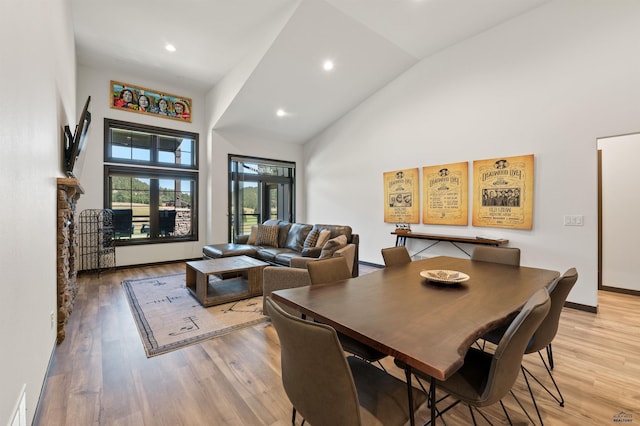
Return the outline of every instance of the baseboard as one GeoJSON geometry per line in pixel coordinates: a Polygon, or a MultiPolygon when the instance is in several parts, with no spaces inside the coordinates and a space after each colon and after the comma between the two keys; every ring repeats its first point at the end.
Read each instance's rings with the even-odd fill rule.
{"type": "Polygon", "coordinates": [[[32,425],[40,424],[39,420],[40,412],[40,406],[45,390],[49,376],[50,370],[53,364],[55,353],[57,346],[57,339],[54,339],[53,347],[50,355],[48,364],[45,373],[43,382],[39,393],[34,415],[32,421],[32,425]]]}
{"type": "Polygon", "coordinates": [[[116,270],[124,270],[133,268],[137,268],[166,265],[177,263],[183,263],[191,261],[198,261],[204,259],[201,257],[195,258],[178,260],[174,260],[155,262],[145,263],[141,264],[123,265],[108,269],[102,270],[85,270],[77,272],[79,275],[100,273],[101,272],[116,270]]]}
{"type": "Polygon", "coordinates": [[[564,306],[568,308],[574,309],[591,313],[597,313],[597,307],[570,302],[565,302],[564,306]]]}
{"type": "Polygon", "coordinates": [[[604,286],[600,286],[599,290],[617,293],[625,294],[629,295],[640,296],[640,291],[636,290],[628,289],[614,287],[604,286]]]}
{"type": "Polygon", "coordinates": [[[365,261],[359,261],[359,263],[360,265],[372,267],[381,269],[385,267],[384,265],[374,263],[365,261]]]}

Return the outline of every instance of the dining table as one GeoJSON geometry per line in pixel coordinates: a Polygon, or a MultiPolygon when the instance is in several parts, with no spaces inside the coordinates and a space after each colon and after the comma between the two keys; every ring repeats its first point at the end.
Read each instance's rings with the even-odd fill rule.
{"type": "MultiPolygon", "coordinates": [[[[538,289],[549,287],[560,275],[557,271],[524,266],[517,266],[445,256],[439,256],[413,261],[408,264],[384,268],[361,276],[331,283],[275,291],[270,296],[277,302],[295,309],[301,313],[396,359],[406,366],[405,373],[410,386],[411,369],[418,370],[431,376],[431,421],[435,425],[435,380],[445,381],[463,365],[466,352],[474,342],[489,331],[506,323],[538,289]]],[[[409,385],[409,401],[412,411],[411,390],[409,385]]],[[[412,412],[411,425],[415,424],[412,412]]]]}

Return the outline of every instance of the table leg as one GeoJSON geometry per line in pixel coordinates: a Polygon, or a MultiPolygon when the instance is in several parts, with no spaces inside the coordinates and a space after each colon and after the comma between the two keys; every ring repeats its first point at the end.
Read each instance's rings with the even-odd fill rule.
{"type": "Polygon", "coordinates": [[[436,387],[435,378],[431,377],[430,384],[429,398],[430,398],[431,420],[431,425],[435,425],[436,419],[436,387]]]}
{"type": "Polygon", "coordinates": [[[406,364],[405,369],[406,380],[408,392],[408,398],[410,418],[410,425],[415,426],[415,421],[413,397],[411,378],[411,368],[406,364]]]}

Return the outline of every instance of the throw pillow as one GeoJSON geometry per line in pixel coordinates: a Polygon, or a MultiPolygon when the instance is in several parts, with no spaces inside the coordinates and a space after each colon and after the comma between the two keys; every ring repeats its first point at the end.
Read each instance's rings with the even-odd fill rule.
{"type": "Polygon", "coordinates": [[[313,229],[313,230],[309,232],[304,242],[303,247],[304,248],[306,248],[315,247],[319,236],[319,232],[317,229],[313,229]]]}
{"type": "Polygon", "coordinates": [[[323,247],[329,239],[331,232],[330,230],[321,230],[319,233],[318,239],[316,243],[316,247],[323,247]]]}
{"type": "Polygon", "coordinates": [[[346,247],[347,243],[347,238],[343,235],[339,235],[339,236],[329,240],[326,242],[322,249],[319,259],[328,258],[333,257],[336,251],[344,247],[346,247]]]}
{"type": "Polygon", "coordinates": [[[278,231],[279,227],[277,225],[273,226],[268,226],[260,224],[259,223],[257,236],[256,245],[263,246],[278,247],[278,231]]]}
{"type": "Polygon", "coordinates": [[[250,235],[247,241],[247,244],[252,245],[256,243],[258,234],[258,225],[252,225],[250,235]]]}

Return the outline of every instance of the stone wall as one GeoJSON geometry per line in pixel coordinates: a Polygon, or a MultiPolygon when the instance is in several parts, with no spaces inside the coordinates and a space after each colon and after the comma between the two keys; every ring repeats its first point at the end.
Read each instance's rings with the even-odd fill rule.
{"type": "Polygon", "coordinates": [[[65,334],[64,328],[73,309],[74,300],[77,293],[78,253],[78,233],[76,217],[76,203],[83,191],[76,178],[59,178],[57,182],[57,309],[57,340],[58,344],[64,340],[65,334]]]}

